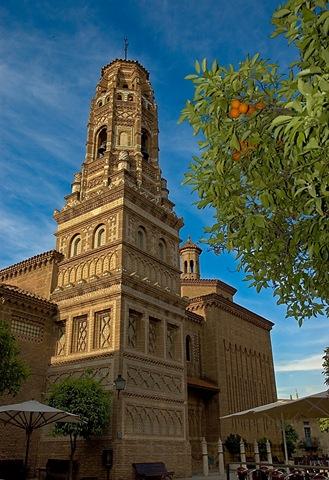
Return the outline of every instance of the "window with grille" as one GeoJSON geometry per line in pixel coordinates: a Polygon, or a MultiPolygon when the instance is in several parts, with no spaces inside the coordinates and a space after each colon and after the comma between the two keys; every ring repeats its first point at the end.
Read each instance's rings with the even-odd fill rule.
{"type": "Polygon", "coordinates": [[[160,321],[158,319],[151,317],[149,317],[149,335],[148,348],[149,354],[154,355],[158,354],[159,336],[159,325],[160,321]]]}
{"type": "Polygon", "coordinates": [[[138,346],[138,332],[140,328],[140,325],[142,317],[142,313],[136,311],[131,309],[129,309],[128,327],[127,334],[127,341],[128,347],[136,349],[138,346]]]}
{"type": "Polygon", "coordinates": [[[177,354],[176,350],[177,336],[178,327],[174,325],[168,323],[167,328],[167,356],[168,358],[173,360],[175,359],[177,354]]]}
{"type": "Polygon", "coordinates": [[[60,356],[65,354],[66,340],[66,321],[64,320],[57,324],[57,333],[56,350],[56,355],[60,356]]]}
{"type": "Polygon", "coordinates": [[[11,332],[14,336],[18,336],[24,340],[34,342],[41,342],[43,338],[43,326],[37,323],[35,323],[17,315],[13,315],[11,324],[10,329],[11,327],[11,332]]]}
{"type": "Polygon", "coordinates": [[[72,342],[72,346],[71,350],[73,354],[74,353],[83,352],[87,350],[87,341],[88,337],[87,322],[87,315],[82,315],[84,316],[75,317],[73,320],[72,342]]]}
{"type": "Polygon", "coordinates": [[[106,348],[110,346],[111,338],[111,309],[106,309],[108,310],[100,311],[95,313],[94,332],[94,336],[93,349],[101,349],[106,348]]]}

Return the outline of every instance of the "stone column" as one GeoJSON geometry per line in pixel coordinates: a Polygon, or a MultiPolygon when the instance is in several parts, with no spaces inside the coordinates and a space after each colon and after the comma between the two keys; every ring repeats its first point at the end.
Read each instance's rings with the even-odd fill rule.
{"type": "Polygon", "coordinates": [[[202,447],[202,452],[203,468],[203,472],[204,476],[208,476],[209,473],[208,460],[207,441],[206,443],[205,437],[202,437],[201,445],[202,447]]]}
{"type": "Polygon", "coordinates": [[[223,445],[221,440],[219,437],[218,442],[218,465],[219,473],[220,477],[224,476],[225,473],[224,462],[223,445]]]}
{"type": "Polygon", "coordinates": [[[259,468],[260,462],[259,448],[258,443],[255,439],[254,446],[254,456],[255,460],[256,468],[259,468]]]}
{"type": "Polygon", "coordinates": [[[271,445],[268,439],[266,442],[266,445],[267,461],[270,465],[271,464],[273,463],[271,451],[271,445]]]}
{"type": "Polygon", "coordinates": [[[245,446],[243,440],[241,440],[240,445],[240,458],[241,466],[245,468],[246,468],[246,461],[245,446]]]}

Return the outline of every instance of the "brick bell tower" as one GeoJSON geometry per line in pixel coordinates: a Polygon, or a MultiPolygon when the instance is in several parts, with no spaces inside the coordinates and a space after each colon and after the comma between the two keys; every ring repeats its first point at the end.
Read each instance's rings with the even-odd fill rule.
{"type": "MultiPolygon", "coordinates": [[[[70,376],[80,376],[87,369],[109,390],[113,390],[113,413],[108,434],[91,443],[86,457],[85,443],[81,442],[77,455],[80,465],[80,475],[95,475],[101,479],[107,476],[101,461],[103,450],[113,448],[113,480],[132,478],[132,462],[162,461],[179,476],[188,476],[190,472],[190,453],[187,431],[187,396],[184,375],[183,328],[186,304],[180,295],[179,232],[183,222],[174,213],[173,204],[168,198],[166,180],[162,178],[158,160],[158,128],[157,109],[148,73],[136,60],[115,60],[103,68],[91,105],[87,136],[86,156],[80,171],[74,175],[71,193],[65,197],[65,207],[53,214],[57,224],[57,250],[65,256],[59,267],[58,284],[50,299],[59,305],[60,315],[57,325],[57,344],[49,371],[49,383],[70,376]],[[119,374],[126,380],[126,388],[119,395],[112,384],[119,374]]],[[[52,451],[67,453],[67,444],[57,441],[52,451]]],[[[44,443],[43,454],[49,456],[49,443],[54,441],[48,438],[44,443]]]]}

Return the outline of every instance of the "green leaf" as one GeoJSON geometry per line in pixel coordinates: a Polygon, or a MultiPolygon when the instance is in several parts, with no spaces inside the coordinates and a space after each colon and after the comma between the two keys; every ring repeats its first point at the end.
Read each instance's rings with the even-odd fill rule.
{"type": "Polygon", "coordinates": [[[305,95],[312,94],[313,92],[312,86],[303,81],[301,78],[298,78],[297,85],[298,85],[298,89],[305,97],[305,95]]]}
{"type": "Polygon", "coordinates": [[[278,10],[273,14],[273,18],[276,19],[282,18],[290,14],[291,12],[291,10],[284,8],[279,10],[278,10]]]}
{"type": "Polygon", "coordinates": [[[230,141],[230,145],[229,143],[231,149],[240,150],[240,143],[237,136],[234,131],[234,133],[233,133],[230,141]]]}
{"type": "Polygon", "coordinates": [[[199,78],[199,76],[195,74],[190,74],[184,77],[185,80],[192,80],[198,78],[199,78]]]}
{"type": "Polygon", "coordinates": [[[273,127],[284,124],[290,121],[292,117],[287,115],[279,115],[272,121],[271,126],[273,127]]]}
{"type": "Polygon", "coordinates": [[[197,59],[195,62],[195,69],[198,74],[199,74],[201,70],[200,65],[200,64],[197,59]]]}
{"type": "Polygon", "coordinates": [[[299,72],[297,76],[300,77],[316,74],[320,74],[322,73],[322,69],[319,67],[312,66],[299,72]]]}
{"type": "Polygon", "coordinates": [[[264,228],[265,228],[265,220],[263,215],[254,215],[253,220],[254,220],[254,224],[259,227],[264,228]]]}
{"type": "Polygon", "coordinates": [[[329,31],[329,17],[328,17],[325,22],[323,27],[323,31],[326,36],[328,35],[329,31]]]}
{"type": "Polygon", "coordinates": [[[204,72],[205,72],[207,68],[207,61],[205,57],[202,61],[202,65],[201,65],[203,73],[204,72]]]}

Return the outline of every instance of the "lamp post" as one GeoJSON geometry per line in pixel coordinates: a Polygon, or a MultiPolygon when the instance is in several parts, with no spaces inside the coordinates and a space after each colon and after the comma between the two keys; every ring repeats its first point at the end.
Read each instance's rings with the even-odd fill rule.
{"type": "Polygon", "coordinates": [[[122,376],[121,374],[118,374],[117,378],[115,379],[113,383],[118,393],[118,397],[119,397],[120,391],[124,390],[126,386],[126,381],[122,376]]]}

